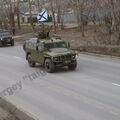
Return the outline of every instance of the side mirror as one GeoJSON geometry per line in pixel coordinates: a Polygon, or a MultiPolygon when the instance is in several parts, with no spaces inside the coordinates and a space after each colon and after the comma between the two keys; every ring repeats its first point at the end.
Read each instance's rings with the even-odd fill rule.
{"type": "Polygon", "coordinates": [[[41,52],[43,52],[45,49],[39,46],[37,46],[36,49],[36,51],[41,52]]]}
{"type": "Polygon", "coordinates": [[[68,41],[68,48],[70,48],[70,43],[68,41]]]}

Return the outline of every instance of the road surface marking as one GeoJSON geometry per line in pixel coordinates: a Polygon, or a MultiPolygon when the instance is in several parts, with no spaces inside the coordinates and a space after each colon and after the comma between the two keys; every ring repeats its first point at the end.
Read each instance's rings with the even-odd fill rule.
{"type": "Polygon", "coordinates": [[[16,56],[11,56],[17,59],[24,59],[24,58],[16,56]]]}
{"type": "Polygon", "coordinates": [[[114,83],[112,83],[112,85],[120,87],[120,84],[114,83]]]}
{"type": "Polygon", "coordinates": [[[119,113],[113,111],[109,111],[110,113],[116,116],[120,115],[119,114],[119,113]]]}

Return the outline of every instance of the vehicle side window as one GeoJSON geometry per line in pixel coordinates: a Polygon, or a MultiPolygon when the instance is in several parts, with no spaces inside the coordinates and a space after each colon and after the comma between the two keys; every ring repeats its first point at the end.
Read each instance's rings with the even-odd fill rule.
{"type": "Polygon", "coordinates": [[[43,51],[44,49],[44,44],[43,43],[39,43],[38,49],[39,51],[43,51]]]}

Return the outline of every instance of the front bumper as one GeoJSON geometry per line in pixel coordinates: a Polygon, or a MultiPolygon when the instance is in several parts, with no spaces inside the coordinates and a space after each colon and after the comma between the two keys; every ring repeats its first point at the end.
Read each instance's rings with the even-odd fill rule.
{"type": "Polygon", "coordinates": [[[60,67],[68,66],[71,65],[76,64],[76,59],[74,60],[68,60],[60,62],[54,62],[55,66],[60,67]]]}
{"type": "Polygon", "coordinates": [[[1,43],[6,44],[10,44],[13,39],[11,38],[4,38],[0,40],[1,43]]]}

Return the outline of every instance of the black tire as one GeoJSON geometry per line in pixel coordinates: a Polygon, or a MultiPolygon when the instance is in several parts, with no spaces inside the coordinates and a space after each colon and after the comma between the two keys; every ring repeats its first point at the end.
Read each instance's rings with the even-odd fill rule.
{"type": "Polygon", "coordinates": [[[11,46],[14,46],[14,40],[11,40],[11,46]]]}
{"type": "Polygon", "coordinates": [[[29,53],[27,57],[27,58],[29,66],[31,67],[35,67],[35,63],[32,59],[31,55],[29,53]]]}
{"type": "Polygon", "coordinates": [[[75,70],[77,67],[77,61],[75,59],[74,63],[68,66],[69,70],[75,70]]]}
{"type": "Polygon", "coordinates": [[[24,42],[23,47],[24,52],[26,49],[26,44],[24,42]]]}
{"type": "Polygon", "coordinates": [[[52,73],[55,72],[55,64],[50,60],[52,59],[46,59],[45,62],[44,67],[45,65],[45,68],[48,73],[52,73]]]}
{"type": "Polygon", "coordinates": [[[4,44],[2,43],[4,42],[0,42],[0,47],[3,47],[4,44]]]}

